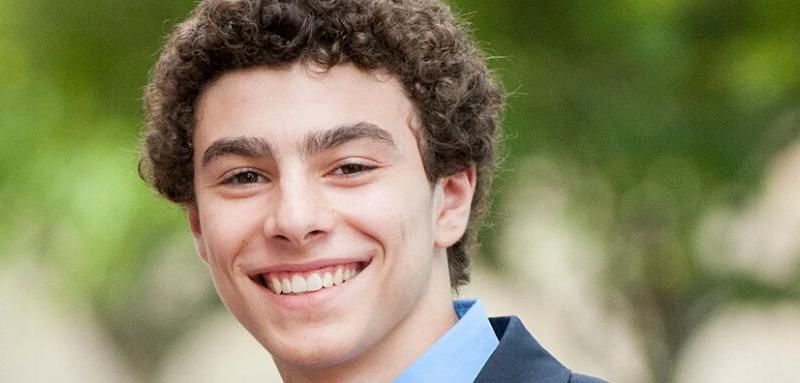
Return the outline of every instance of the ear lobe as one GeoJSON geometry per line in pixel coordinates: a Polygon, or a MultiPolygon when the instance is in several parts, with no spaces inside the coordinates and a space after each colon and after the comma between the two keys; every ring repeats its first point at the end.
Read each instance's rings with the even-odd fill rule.
{"type": "Polygon", "coordinates": [[[468,225],[471,209],[472,200],[476,184],[476,168],[472,164],[469,168],[440,179],[437,186],[437,193],[441,193],[439,205],[437,209],[435,246],[439,248],[446,248],[451,246],[461,239],[468,225]]]}
{"type": "Polygon", "coordinates": [[[198,254],[205,263],[208,263],[206,248],[203,239],[202,230],[200,222],[198,210],[196,206],[190,206],[187,210],[188,219],[190,228],[194,239],[196,250],[198,254]]]}

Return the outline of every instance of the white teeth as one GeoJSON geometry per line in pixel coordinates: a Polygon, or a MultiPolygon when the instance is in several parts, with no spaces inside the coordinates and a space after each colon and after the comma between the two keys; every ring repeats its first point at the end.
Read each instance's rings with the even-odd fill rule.
{"type": "Polygon", "coordinates": [[[329,272],[325,272],[322,279],[322,284],[324,288],[327,288],[333,286],[334,282],[333,275],[329,272]]]}
{"type": "Polygon", "coordinates": [[[311,272],[305,276],[300,274],[291,275],[281,278],[277,274],[271,277],[265,274],[261,277],[264,285],[276,294],[300,293],[317,291],[321,289],[339,285],[351,279],[361,272],[354,267],[350,266],[336,266],[333,272],[329,271],[324,272],[321,276],[319,272],[311,272]]]}
{"type": "Polygon", "coordinates": [[[340,266],[336,268],[334,276],[334,285],[339,285],[343,282],[344,278],[343,272],[344,274],[343,268],[340,266]]]}
{"type": "Polygon", "coordinates": [[[294,275],[291,280],[291,284],[292,290],[290,290],[294,293],[301,293],[307,291],[307,285],[306,280],[302,277],[298,275],[294,275]]]}
{"type": "Polygon", "coordinates": [[[274,276],[271,280],[270,286],[273,291],[277,294],[279,294],[282,292],[282,288],[281,283],[279,279],[275,277],[274,276]]]}
{"type": "Polygon", "coordinates": [[[307,284],[308,286],[307,291],[316,291],[322,289],[323,285],[322,280],[318,273],[311,273],[308,278],[307,284]]]}

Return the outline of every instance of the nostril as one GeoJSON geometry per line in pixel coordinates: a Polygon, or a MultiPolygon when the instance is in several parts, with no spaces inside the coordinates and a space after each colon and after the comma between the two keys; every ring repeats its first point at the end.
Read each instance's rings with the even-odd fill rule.
{"type": "Polygon", "coordinates": [[[323,231],[319,230],[313,230],[306,234],[304,239],[308,239],[323,233],[323,231]]]}
{"type": "Polygon", "coordinates": [[[279,240],[285,241],[289,241],[289,238],[284,235],[278,234],[273,237],[279,240]]]}

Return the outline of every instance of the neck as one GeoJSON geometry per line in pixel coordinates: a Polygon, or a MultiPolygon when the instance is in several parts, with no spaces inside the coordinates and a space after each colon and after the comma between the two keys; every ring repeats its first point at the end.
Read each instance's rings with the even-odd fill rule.
{"type": "Polygon", "coordinates": [[[389,382],[405,370],[451,328],[458,320],[451,302],[449,275],[446,253],[443,252],[434,256],[430,286],[414,309],[393,331],[367,351],[355,358],[340,364],[316,369],[311,369],[288,365],[278,360],[275,361],[283,380],[288,383],[319,382],[389,382]]]}

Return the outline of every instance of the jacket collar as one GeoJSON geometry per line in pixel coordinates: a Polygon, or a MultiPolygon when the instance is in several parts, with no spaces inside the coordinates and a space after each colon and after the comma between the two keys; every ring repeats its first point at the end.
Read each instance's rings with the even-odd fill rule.
{"type": "Polygon", "coordinates": [[[570,379],[571,371],[562,365],[537,342],[525,328],[521,321],[516,316],[490,318],[490,322],[499,341],[499,344],[475,380],[476,383],[500,382],[521,382],[534,381],[542,383],[567,383],[570,379]]]}

